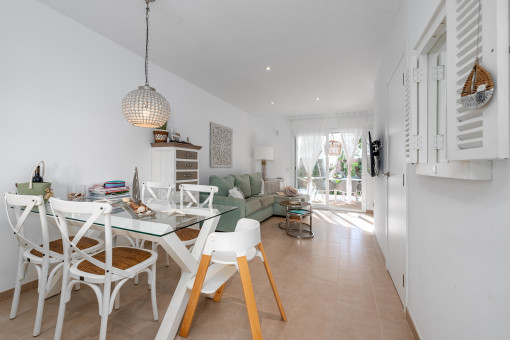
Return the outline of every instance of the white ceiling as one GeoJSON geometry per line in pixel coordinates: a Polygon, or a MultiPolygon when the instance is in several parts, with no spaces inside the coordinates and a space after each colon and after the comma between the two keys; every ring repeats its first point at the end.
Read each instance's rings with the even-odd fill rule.
{"type": "MultiPolygon", "coordinates": [[[[330,115],[343,112],[371,111],[373,103],[373,80],[382,55],[382,49],[401,0],[176,0],[158,0],[151,4],[150,29],[150,60],[203,89],[255,116],[269,116],[330,115]],[[268,64],[272,68],[268,73],[265,69],[268,64]]],[[[145,0],[40,0],[53,8],[140,55],[144,56],[145,16],[145,0]]],[[[157,88],[158,84],[150,84],[157,88]]]]}

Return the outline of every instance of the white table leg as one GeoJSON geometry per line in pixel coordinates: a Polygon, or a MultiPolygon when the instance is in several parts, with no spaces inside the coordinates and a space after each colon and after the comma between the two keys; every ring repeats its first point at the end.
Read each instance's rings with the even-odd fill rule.
{"type": "Polygon", "coordinates": [[[168,234],[160,239],[160,245],[167,251],[170,256],[181,268],[181,277],[172,297],[171,301],[162,321],[161,325],[156,336],[156,340],[173,340],[176,336],[186,308],[189,300],[190,292],[187,288],[187,282],[197,272],[199,261],[209,234],[215,231],[217,224],[219,220],[219,216],[204,221],[202,228],[195,244],[191,254],[179,239],[175,233],[168,234]]]}

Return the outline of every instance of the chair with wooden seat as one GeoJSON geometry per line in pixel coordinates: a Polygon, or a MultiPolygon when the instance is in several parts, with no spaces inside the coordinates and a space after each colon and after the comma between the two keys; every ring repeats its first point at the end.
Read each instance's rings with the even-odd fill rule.
{"type": "Polygon", "coordinates": [[[142,182],[141,198],[142,202],[146,202],[148,198],[151,199],[160,201],[165,202],[170,202],[171,196],[175,189],[175,185],[169,183],[161,182],[142,182]]]}
{"type": "MultiPolygon", "coordinates": [[[[142,182],[141,201],[146,204],[148,200],[152,203],[166,203],[170,202],[171,195],[175,189],[175,185],[169,183],[159,182],[142,182]]],[[[138,239],[132,239],[131,237],[124,235],[117,235],[113,234],[113,244],[116,245],[117,238],[121,236],[125,238],[130,242],[133,247],[143,248],[144,242],[138,239]]],[[[167,261],[166,265],[169,266],[169,259],[167,256],[167,261]]]]}
{"type": "MultiPolygon", "coordinates": [[[[13,299],[11,309],[10,318],[14,319],[17,314],[22,282],[26,274],[29,264],[34,265],[38,276],[38,293],[39,293],[35,324],[33,333],[34,337],[40,334],[45,299],[52,286],[52,282],[56,275],[63,265],[63,242],[61,238],[50,242],[45,205],[42,196],[19,195],[6,193],[4,194],[6,209],[6,213],[8,221],[16,237],[19,244],[19,254],[16,280],[13,299]],[[36,208],[39,212],[40,227],[42,240],[42,245],[32,241],[26,236],[27,227],[26,219],[32,210],[36,208]],[[16,225],[11,217],[13,211],[16,218],[16,225]]],[[[102,248],[103,244],[102,240],[90,237],[82,237],[76,245],[85,253],[92,253],[102,248]]],[[[76,261],[76,256],[71,259],[76,261]]]]}
{"type": "MultiPolygon", "coordinates": [[[[169,203],[173,195],[175,189],[175,185],[169,183],[161,182],[142,182],[141,198],[142,202],[147,204],[149,200],[150,201],[164,203],[169,203]]],[[[168,254],[166,254],[165,259],[165,265],[168,267],[170,263],[170,258],[168,254]]],[[[159,244],[152,242],[152,250],[157,252],[157,248],[159,244]]],[[[136,243],[138,247],[143,248],[144,246],[144,240],[140,243],[137,239],[136,243]]],[[[135,278],[135,284],[139,283],[138,282],[137,278],[135,278]]]]}
{"type": "Polygon", "coordinates": [[[238,221],[235,232],[216,232],[209,235],[207,239],[196,276],[190,280],[187,287],[192,289],[180,332],[180,336],[184,337],[188,336],[199,298],[201,293],[208,294],[212,289],[216,289],[215,301],[220,301],[225,283],[214,276],[223,270],[217,266],[228,266],[237,269],[240,273],[249,319],[251,331],[253,339],[262,339],[259,319],[248,265],[248,261],[258,256],[262,259],[283,321],[287,320],[268,262],[261,240],[260,229],[260,223],[255,220],[243,218],[238,221]],[[222,285],[217,287],[213,284],[222,285]]]}
{"type": "MultiPolygon", "coordinates": [[[[180,208],[183,209],[193,207],[197,207],[202,208],[207,206],[212,209],[214,194],[218,192],[218,187],[214,186],[200,185],[182,184],[179,186],[180,192],[180,208]],[[201,193],[209,194],[207,198],[203,202],[199,202],[199,198],[201,193]]],[[[186,246],[192,245],[195,243],[200,231],[199,229],[191,227],[176,230],[176,234],[186,246]]],[[[197,228],[198,224],[196,224],[197,228]]]]}
{"type": "Polygon", "coordinates": [[[62,235],[64,255],[61,297],[55,334],[55,340],[61,339],[66,303],[70,300],[73,287],[77,284],[84,284],[92,288],[98,300],[99,312],[101,317],[100,334],[99,338],[102,340],[106,339],[106,334],[108,317],[112,310],[119,307],[119,291],[125,282],[143,272],[147,273],[150,286],[153,315],[154,320],[158,321],[158,314],[156,296],[156,269],[157,253],[148,250],[131,247],[112,247],[111,205],[106,203],[82,202],[73,202],[50,198],[50,205],[57,225],[62,235]],[[91,227],[96,222],[103,226],[104,230],[105,250],[92,255],[83,252],[77,245],[84,235],[91,227]],[[69,236],[67,222],[65,216],[71,214],[81,214],[89,216],[87,220],[81,227],[72,240],[69,236]],[[71,260],[76,252],[83,259],[73,264],[71,260]],[[112,283],[115,284],[112,291],[112,283]]]}

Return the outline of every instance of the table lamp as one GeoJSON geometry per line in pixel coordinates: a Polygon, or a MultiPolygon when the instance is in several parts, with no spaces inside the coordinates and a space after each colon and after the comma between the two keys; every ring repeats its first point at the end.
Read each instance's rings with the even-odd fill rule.
{"type": "Polygon", "coordinates": [[[254,159],[259,160],[261,160],[262,170],[262,177],[264,181],[266,178],[266,161],[269,160],[274,160],[274,147],[268,146],[256,146],[254,152],[254,159]]]}

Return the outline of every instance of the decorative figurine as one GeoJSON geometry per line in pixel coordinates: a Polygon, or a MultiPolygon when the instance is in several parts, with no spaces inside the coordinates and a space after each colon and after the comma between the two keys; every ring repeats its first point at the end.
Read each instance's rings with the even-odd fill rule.
{"type": "Polygon", "coordinates": [[[140,189],[139,185],[138,170],[136,166],[135,168],[135,173],[133,178],[132,189],[132,198],[134,203],[138,205],[140,205],[141,202],[140,197],[140,189]]]}

